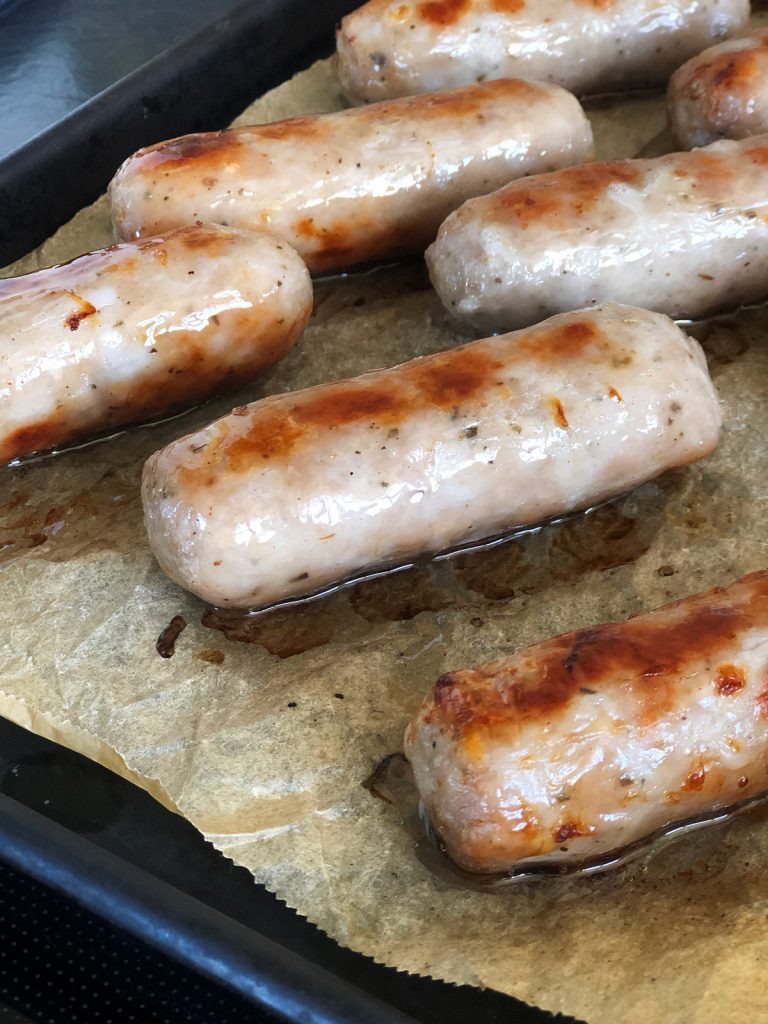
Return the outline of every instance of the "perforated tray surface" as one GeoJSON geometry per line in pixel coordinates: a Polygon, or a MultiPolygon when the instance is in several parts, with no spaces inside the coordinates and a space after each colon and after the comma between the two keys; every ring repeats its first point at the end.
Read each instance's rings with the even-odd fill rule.
{"type": "Polygon", "coordinates": [[[48,1024],[272,1024],[277,1018],[253,1007],[246,1000],[186,968],[39,883],[0,863],[0,1020],[44,1022],[48,1024]]]}
{"type": "Polygon", "coordinates": [[[478,1020],[486,1024],[541,1024],[572,1019],[552,1016],[494,991],[454,986],[392,971],[335,943],[286,907],[207,843],[188,822],[164,809],[143,791],[91,761],[0,719],[0,853],[80,899],[103,908],[113,920],[126,921],[137,933],[203,967],[242,991],[262,993],[272,1008],[285,1003],[285,994],[304,986],[308,995],[297,1000],[308,1008],[312,996],[312,1015],[297,1017],[295,1005],[286,1015],[288,1020],[351,1024],[409,1020],[430,1024],[455,1024],[478,1020]],[[31,831],[7,811],[17,802],[34,812],[31,831]],[[267,964],[257,944],[263,935],[275,943],[267,964]],[[203,948],[218,927],[218,944],[203,948]],[[105,866],[98,857],[102,850],[110,860],[105,866]]]}

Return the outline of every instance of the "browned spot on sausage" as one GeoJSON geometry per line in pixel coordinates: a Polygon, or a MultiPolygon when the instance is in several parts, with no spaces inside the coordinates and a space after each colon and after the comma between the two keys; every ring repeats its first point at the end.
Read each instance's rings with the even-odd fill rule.
{"type": "Polygon", "coordinates": [[[306,239],[312,243],[303,254],[308,265],[313,272],[353,265],[378,256],[404,254],[421,245],[420,241],[409,231],[395,232],[390,226],[380,223],[368,222],[363,218],[357,218],[353,226],[349,222],[338,220],[327,226],[318,225],[313,217],[305,217],[294,223],[294,230],[299,237],[306,239]]]}
{"type": "Polygon", "coordinates": [[[555,424],[562,429],[567,429],[569,425],[562,402],[558,398],[554,397],[549,400],[553,412],[553,416],[555,424]]]}
{"type": "Polygon", "coordinates": [[[502,217],[516,219],[523,228],[536,224],[558,224],[563,217],[570,218],[587,212],[602,199],[607,188],[613,184],[637,185],[642,181],[643,171],[632,161],[608,161],[588,164],[517,181],[497,192],[489,202],[491,209],[502,217]]]}
{"type": "Polygon", "coordinates": [[[469,347],[438,355],[408,366],[405,373],[417,394],[421,393],[433,404],[445,409],[460,405],[481,392],[491,384],[502,365],[483,350],[469,347]]]}
{"type": "Polygon", "coordinates": [[[762,145],[764,146],[755,146],[745,151],[746,155],[750,157],[753,161],[761,166],[765,166],[768,165],[768,146],[762,145]]]}
{"type": "Polygon", "coordinates": [[[463,15],[467,13],[471,5],[470,0],[428,0],[419,4],[417,8],[417,16],[422,20],[433,25],[444,27],[454,24],[461,19],[463,15]]]}
{"type": "Polygon", "coordinates": [[[229,164],[237,164],[242,156],[241,130],[232,129],[216,132],[192,134],[173,139],[139,150],[127,165],[129,170],[134,163],[141,169],[162,168],[163,171],[172,171],[195,163],[198,170],[219,171],[229,164]]]}
{"type": "MultiPolygon", "coordinates": [[[[411,116],[415,122],[439,120],[444,120],[471,115],[485,109],[494,91],[485,86],[477,86],[457,92],[448,91],[413,97],[386,105],[385,113],[393,119],[401,120],[405,116],[411,116]]],[[[367,119],[373,122],[378,122],[382,112],[373,108],[361,108],[367,119]]],[[[511,91],[516,95],[521,95],[529,90],[532,94],[537,88],[521,82],[523,89],[519,91],[515,82],[511,91]]]]}
{"type": "Polygon", "coordinates": [[[327,255],[332,253],[336,259],[346,258],[353,262],[362,258],[357,255],[358,250],[351,244],[353,233],[349,225],[337,220],[330,226],[318,226],[313,217],[306,217],[296,222],[294,229],[297,235],[304,238],[317,240],[321,243],[323,252],[327,255]]]}
{"type": "MultiPolygon", "coordinates": [[[[286,457],[321,432],[363,422],[379,427],[396,427],[415,409],[428,404],[456,413],[466,402],[504,382],[498,379],[503,366],[484,346],[471,345],[416,360],[395,369],[269,401],[254,409],[251,422],[245,431],[232,438],[223,435],[217,445],[209,449],[199,464],[183,471],[188,482],[203,485],[209,457],[216,458],[216,450],[227,458],[230,469],[243,472],[266,459],[286,457]]],[[[582,358],[593,347],[604,349],[614,343],[592,320],[585,318],[553,327],[535,328],[515,340],[515,351],[545,364],[570,358],[582,358]]],[[[568,426],[565,411],[561,409],[560,425],[568,426]]]]}
{"type": "Polygon", "coordinates": [[[380,218],[376,220],[360,215],[351,220],[337,219],[326,225],[320,225],[311,217],[304,217],[294,223],[293,228],[300,239],[306,239],[309,244],[302,247],[302,254],[309,268],[314,272],[337,269],[376,259],[407,255],[424,249],[434,237],[434,229],[427,221],[415,222],[409,227],[402,225],[395,226],[380,218]]]}
{"type": "Polygon", "coordinates": [[[593,7],[599,10],[606,10],[611,8],[615,4],[615,0],[580,0],[586,6],[593,7]]]}
{"type": "Polygon", "coordinates": [[[758,695],[756,699],[756,703],[760,717],[768,719],[768,688],[758,695]]]}
{"type": "Polygon", "coordinates": [[[389,15],[393,20],[402,21],[406,18],[410,10],[410,8],[405,4],[400,4],[399,6],[390,10],[389,15]]]}
{"type": "MultiPolygon", "coordinates": [[[[133,273],[138,270],[139,262],[137,257],[128,257],[130,258],[119,260],[115,260],[108,263],[104,268],[104,273],[133,273]]],[[[117,247],[111,247],[111,250],[104,250],[107,252],[112,251],[117,247]]],[[[139,242],[140,249],[143,243],[139,242]]]]}
{"type": "Polygon", "coordinates": [[[300,407],[295,411],[297,420],[309,427],[334,427],[362,420],[387,424],[399,418],[403,411],[404,402],[385,387],[374,386],[355,389],[341,389],[332,396],[318,395],[315,399],[300,407]]]}
{"type": "Polygon", "coordinates": [[[283,457],[291,453],[304,432],[288,415],[282,417],[278,415],[273,417],[263,417],[245,434],[222,446],[221,450],[228,458],[230,468],[236,471],[249,468],[260,460],[266,460],[277,457],[283,457]]]}
{"type": "Polygon", "coordinates": [[[193,225],[176,232],[176,237],[183,247],[193,252],[204,252],[209,255],[215,255],[225,249],[229,241],[238,236],[233,232],[222,229],[213,230],[203,225],[193,225]]]}
{"type": "Polygon", "coordinates": [[[266,139],[303,139],[314,138],[327,132],[328,122],[321,116],[308,115],[279,121],[243,129],[243,133],[266,139]]]}
{"type": "MultiPolygon", "coordinates": [[[[596,700],[596,695],[581,695],[581,688],[598,693],[607,686],[631,687],[636,701],[636,724],[645,727],[676,706],[678,679],[688,666],[716,655],[735,641],[739,633],[768,616],[768,572],[754,573],[740,581],[738,600],[729,601],[729,592],[721,588],[676,603],[649,615],[566,634],[520,652],[515,657],[493,662],[480,668],[448,673],[438,680],[432,693],[433,707],[427,718],[444,724],[460,736],[467,729],[513,729],[532,720],[545,720],[575,699],[596,700]]],[[[763,715],[768,718],[768,690],[757,701],[763,715]]]]}
{"type": "Polygon", "coordinates": [[[485,112],[490,104],[497,102],[502,98],[523,101],[547,96],[546,90],[541,84],[521,79],[501,79],[480,83],[457,90],[449,90],[413,96],[350,110],[344,113],[346,117],[380,126],[384,122],[388,121],[400,127],[405,116],[412,119],[415,123],[436,120],[450,120],[485,112]]]}
{"type": "Polygon", "coordinates": [[[719,112],[721,103],[740,93],[744,94],[753,90],[755,79],[764,73],[765,55],[759,51],[768,44],[768,37],[764,34],[753,41],[753,45],[740,51],[722,53],[706,61],[702,61],[694,70],[683,89],[683,93],[686,97],[697,100],[703,95],[707,108],[714,113],[719,112]]]}
{"type": "Polygon", "coordinates": [[[364,419],[382,425],[398,422],[407,412],[407,405],[386,387],[362,384],[345,388],[321,390],[290,410],[275,410],[275,414],[258,418],[248,434],[221,448],[228,457],[231,468],[245,468],[254,457],[269,458],[287,456],[297,445],[299,440],[319,429],[335,429],[364,419]]]}
{"type": "MultiPolygon", "coordinates": [[[[728,187],[732,186],[735,169],[733,156],[698,150],[690,153],[676,154],[656,161],[628,160],[587,164],[516,181],[495,193],[486,202],[485,212],[488,217],[516,222],[522,231],[533,225],[556,227],[590,213],[604,198],[609,187],[618,184],[640,186],[649,171],[649,165],[668,168],[669,173],[686,179],[686,187],[700,201],[718,201],[728,187]]],[[[748,152],[756,162],[764,160],[766,147],[756,146],[748,152]]]]}
{"type": "Polygon", "coordinates": [[[168,254],[166,249],[161,247],[157,247],[152,253],[153,257],[163,266],[166,266],[168,261],[168,254]]]}
{"type": "Polygon", "coordinates": [[[3,463],[20,455],[47,450],[61,441],[62,425],[62,417],[55,413],[34,423],[18,429],[5,439],[0,450],[3,463]]]}
{"type": "Polygon", "coordinates": [[[67,328],[72,331],[76,331],[79,327],[81,322],[88,317],[97,313],[96,308],[89,302],[72,291],[68,293],[78,304],[78,309],[72,312],[65,317],[64,323],[67,328]]]}
{"type": "Polygon", "coordinates": [[[682,788],[687,791],[701,791],[704,787],[706,779],[706,771],[703,765],[699,765],[688,774],[683,784],[682,788]]]}
{"type": "Polygon", "coordinates": [[[708,69],[712,72],[712,85],[716,87],[721,86],[732,87],[735,80],[738,80],[737,66],[738,62],[735,56],[730,56],[723,62],[716,62],[721,64],[716,71],[714,64],[708,69]]]}
{"type": "Polygon", "coordinates": [[[744,669],[731,664],[723,664],[718,667],[718,673],[714,683],[716,693],[720,696],[730,696],[740,691],[746,684],[746,677],[744,669]]]}
{"type": "Polygon", "coordinates": [[[553,363],[557,364],[567,359],[582,360],[591,349],[605,350],[616,347],[617,355],[621,352],[609,336],[592,319],[586,318],[582,320],[573,320],[553,326],[545,325],[532,328],[515,341],[515,353],[535,360],[546,365],[553,363]]]}
{"type": "MultiPolygon", "coordinates": [[[[378,427],[396,427],[417,408],[430,404],[456,415],[463,404],[504,382],[499,379],[503,364],[490,353],[487,344],[471,345],[416,360],[394,369],[268,401],[254,408],[251,421],[243,433],[228,438],[226,428],[217,445],[210,446],[199,463],[183,470],[188,482],[203,485],[210,458],[216,459],[218,452],[227,458],[230,469],[243,472],[265,459],[287,456],[321,432],[361,422],[378,427]]],[[[592,347],[604,348],[614,343],[589,318],[542,329],[536,327],[515,340],[515,351],[545,363],[583,357],[592,347]]]]}
{"type": "Polygon", "coordinates": [[[558,845],[564,843],[573,838],[580,837],[594,833],[596,830],[594,826],[585,826],[582,822],[572,819],[567,819],[553,830],[553,836],[554,842],[558,845]]]}
{"type": "Polygon", "coordinates": [[[615,401],[619,402],[623,402],[623,399],[619,391],[614,387],[610,387],[608,393],[609,397],[615,401]]]}
{"type": "Polygon", "coordinates": [[[517,13],[525,7],[525,0],[491,0],[491,9],[500,13],[517,13]]]}
{"type": "Polygon", "coordinates": [[[381,427],[393,427],[402,422],[414,408],[427,403],[448,410],[473,397],[492,384],[501,365],[487,353],[470,347],[420,359],[385,374],[373,374],[355,380],[313,389],[288,399],[267,403],[257,410],[247,431],[230,442],[223,438],[220,448],[233,471],[244,471],[260,460],[286,456],[318,433],[362,422],[381,427]]]}
{"type": "Polygon", "coordinates": [[[697,150],[677,158],[686,166],[690,166],[692,182],[698,190],[696,194],[700,200],[708,198],[718,200],[722,195],[725,189],[732,183],[734,171],[738,166],[731,155],[727,156],[701,150],[697,150]]]}

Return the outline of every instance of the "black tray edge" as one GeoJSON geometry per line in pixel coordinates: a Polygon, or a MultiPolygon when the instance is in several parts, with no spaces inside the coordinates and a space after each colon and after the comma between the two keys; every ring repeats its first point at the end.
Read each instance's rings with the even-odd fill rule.
{"type": "Polygon", "coordinates": [[[415,1024],[414,1019],[389,1006],[364,991],[119,858],[3,794],[0,794],[0,820],[3,839],[0,857],[15,868],[64,895],[178,961],[237,992],[267,1010],[291,1021],[321,1024],[415,1024]]]}
{"type": "Polygon", "coordinates": [[[354,0],[328,0],[308,6],[303,0],[250,0],[139,67],[0,161],[0,265],[8,264],[35,248],[78,211],[99,197],[123,159],[144,145],[181,134],[224,127],[256,97],[286,79],[332,46],[332,23],[356,5],[354,0]],[[275,67],[274,53],[281,53],[279,68],[275,67]]]}

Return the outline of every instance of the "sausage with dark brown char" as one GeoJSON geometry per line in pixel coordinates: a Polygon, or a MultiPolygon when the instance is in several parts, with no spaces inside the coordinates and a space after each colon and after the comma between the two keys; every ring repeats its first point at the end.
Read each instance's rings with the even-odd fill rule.
{"type": "Polygon", "coordinates": [[[768,790],[768,574],[767,570],[622,622],[586,628],[554,638],[479,668],[446,673],[435,685],[406,731],[406,749],[429,817],[456,863],[474,872],[500,872],[542,864],[563,865],[609,856],[676,822],[706,815],[768,790]]]}

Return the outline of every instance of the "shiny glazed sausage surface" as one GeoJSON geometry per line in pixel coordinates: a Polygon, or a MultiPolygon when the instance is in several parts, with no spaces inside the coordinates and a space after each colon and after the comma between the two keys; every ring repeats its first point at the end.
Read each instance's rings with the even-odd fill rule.
{"type": "Polygon", "coordinates": [[[125,162],[109,187],[114,221],[122,237],[133,238],[201,220],[266,231],[284,238],[297,249],[314,273],[364,262],[421,252],[434,238],[441,221],[467,198],[489,192],[515,178],[588,160],[593,145],[590,124],[575,98],[557,87],[507,79],[435,96],[425,96],[371,107],[179,138],[141,150],[125,162]]]}
{"type": "Polygon", "coordinates": [[[515,182],[488,196],[470,200],[446,219],[426,256],[432,280],[446,308],[488,330],[503,330],[534,322],[558,312],[607,301],[632,302],[677,318],[698,318],[724,308],[760,301],[768,297],[768,135],[750,139],[718,142],[702,150],[647,159],[593,163],[515,182]]]}
{"type": "Polygon", "coordinates": [[[750,35],[719,44],[694,57],[675,72],[670,81],[668,91],[668,106],[670,123],[680,146],[687,149],[703,146],[722,138],[739,139],[768,132],[768,29],[763,29],[750,35]]]}
{"type": "Polygon", "coordinates": [[[122,244],[82,256],[68,263],[0,282],[0,463],[191,405],[223,388],[245,383],[283,356],[297,339],[312,310],[312,290],[308,272],[296,253],[286,244],[266,235],[208,226],[188,228],[137,243],[122,244]]]}
{"type": "Polygon", "coordinates": [[[460,86],[486,79],[514,76],[553,82],[579,94],[664,84],[672,71],[699,51],[747,27],[749,0],[372,0],[343,19],[337,34],[337,69],[344,93],[354,102],[370,101],[460,86]]]}
{"type": "Polygon", "coordinates": [[[768,572],[763,571],[626,621],[577,630],[477,668],[446,673],[438,680],[406,732],[406,748],[424,804],[452,859],[470,871],[495,872],[537,863],[566,864],[613,853],[674,822],[726,808],[768,789],[768,572]]]}
{"type": "Polygon", "coordinates": [[[162,568],[177,582],[217,606],[256,607],[317,590],[371,568],[401,564],[426,551],[442,550],[598,502],[670,468],[702,458],[717,445],[720,409],[700,347],[663,316],[629,307],[610,306],[560,316],[526,331],[488,339],[349,380],[269,398],[244,407],[152,455],[144,468],[143,497],[148,538],[162,568]]]}

